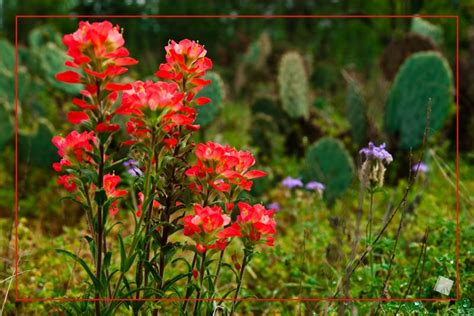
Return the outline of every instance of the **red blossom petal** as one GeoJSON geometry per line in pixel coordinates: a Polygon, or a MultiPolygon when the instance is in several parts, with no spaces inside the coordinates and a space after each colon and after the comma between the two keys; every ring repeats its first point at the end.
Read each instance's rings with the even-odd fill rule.
{"type": "Polygon", "coordinates": [[[114,60],[115,65],[120,66],[133,65],[138,63],[139,62],[135,59],[130,57],[124,57],[122,58],[118,58],[114,60]]]}
{"type": "Polygon", "coordinates": [[[114,132],[120,129],[120,126],[117,124],[111,124],[103,122],[101,123],[99,123],[96,127],[96,131],[100,133],[107,132],[114,132]]]}
{"type": "Polygon", "coordinates": [[[245,177],[248,179],[253,179],[263,177],[267,175],[267,173],[263,171],[259,170],[251,170],[245,174],[245,177]]]}
{"type": "Polygon", "coordinates": [[[74,68],[79,68],[79,65],[78,65],[72,61],[69,60],[65,62],[65,66],[71,67],[74,68]]]}
{"type": "Polygon", "coordinates": [[[75,111],[72,111],[68,113],[67,117],[69,122],[73,124],[79,124],[84,121],[89,120],[89,117],[87,113],[75,111]]]}
{"type": "Polygon", "coordinates": [[[204,105],[209,103],[211,100],[210,98],[204,97],[200,97],[194,100],[198,106],[204,105]]]}
{"type": "Polygon", "coordinates": [[[126,84],[108,83],[105,87],[106,90],[115,91],[117,91],[128,90],[132,88],[132,85],[128,83],[126,84]]]}
{"type": "Polygon", "coordinates": [[[77,98],[73,98],[72,103],[80,108],[85,110],[88,109],[94,110],[97,109],[97,106],[88,104],[87,102],[81,99],[77,98]]]}
{"type": "Polygon", "coordinates": [[[102,79],[104,79],[106,77],[107,73],[104,72],[100,73],[92,70],[88,68],[84,68],[84,71],[88,74],[95,77],[102,79]]]}
{"type": "Polygon", "coordinates": [[[56,74],[55,78],[59,81],[65,82],[68,83],[80,83],[81,81],[81,77],[78,73],[68,70],[70,71],[67,71],[56,74]]]}

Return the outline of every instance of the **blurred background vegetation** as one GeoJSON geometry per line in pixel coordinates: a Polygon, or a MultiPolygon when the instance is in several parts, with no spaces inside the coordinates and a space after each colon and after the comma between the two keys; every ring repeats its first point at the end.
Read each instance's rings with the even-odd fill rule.
{"type": "MultiPolygon", "coordinates": [[[[455,279],[455,171],[456,129],[455,102],[456,20],[447,18],[426,19],[418,18],[393,19],[269,18],[250,19],[230,18],[107,18],[123,28],[127,47],[140,64],[131,68],[124,81],[153,79],[153,73],[164,60],[164,47],[170,39],[191,38],[204,44],[215,67],[207,76],[214,82],[201,92],[214,101],[200,110],[198,121],[202,127],[195,141],[213,140],[252,150],[258,157],[259,164],[270,176],[259,181],[247,199],[282,205],[278,220],[283,228],[274,252],[256,259],[255,275],[247,294],[262,297],[329,297],[346,262],[337,248],[354,227],[353,216],[357,201],[357,169],[360,164],[358,150],[370,140],[387,143],[394,160],[387,173],[388,190],[380,199],[379,217],[402,195],[410,167],[410,151],[415,156],[420,153],[428,99],[432,99],[431,135],[424,152],[431,170],[426,181],[418,183],[412,195],[412,214],[405,229],[398,266],[394,274],[393,297],[401,297],[412,273],[425,228],[431,229],[432,274],[421,294],[425,297],[439,297],[431,288],[440,272],[455,279]],[[304,181],[317,180],[327,185],[323,201],[316,202],[301,192],[288,192],[279,184],[285,176],[301,177],[304,181]],[[309,249],[315,253],[311,266],[303,268],[295,248],[302,237],[297,235],[303,229],[314,229],[311,233],[315,238],[309,249]],[[315,219],[319,225],[303,228],[301,218],[315,219]]],[[[1,293],[8,293],[13,252],[11,232],[14,200],[14,113],[15,15],[197,15],[279,15],[283,14],[322,15],[414,15],[459,15],[460,97],[459,117],[461,178],[460,195],[462,239],[466,240],[473,235],[474,109],[474,2],[458,0],[436,1],[341,1],[202,1],[198,2],[151,0],[104,1],[82,0],[45,0],[15,1],[0,0],[0,216],[2,260],[0,266],[1,293]]],[[[51,18],[20,18],[18,22],[19,62],[18,75],[19,95],[19,192],[21,268],[21,297],[74,296],[80,292],[80,276],[49,250],[64,247],[76,252],[81,248],[82,212],[74,206],[60,200],[64,193],[56,184],[51,162],[58,160],[50,137],[69,131],[64,115],[73,107],[70,101],[79,88],[54,81],[54,75],[64,69],[65,53],[61,35],[75,31],[80,20],[94,21],[103,19],[51,18]]],[[[459,308],[468,311],[467,302],[473,299],[472,244],[461,242],[461,288],[465,301],[455,304],[405,305],[408,310],[457,312],[459,308]]],[[[302,308],[293,304],[249,304],[242,309],[248,313],[277,312],[292,314],[302,308]]],[[[372,282],[362,270],[352,296],[368,295],[363,283],[372,282]]],[[[23,303],[19,310],[43,314],[45,306],[23,303]]],[[[305,311],[324,311],[324,304],[304,304],[305,311]]],[[[382,246],[389,250],[396,224],[382,246]]],[[[9,300],[5,310],[12,314],[16,305],[9,300]]],[[[371,305],[356,304],[362,315],[371,305]]],[[[380,269],[387,260],[381,254],[380,269]]],[[[399,306],[387,304],[387,312],[399,306]]]]}

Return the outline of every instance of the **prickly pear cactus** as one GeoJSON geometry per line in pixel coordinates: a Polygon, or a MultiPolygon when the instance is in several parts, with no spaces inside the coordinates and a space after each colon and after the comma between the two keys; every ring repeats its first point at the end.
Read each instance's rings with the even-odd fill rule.
{"type": "Polygon", "coordinates": [[[326,186],[324,193],[324,197],[330,204],[345,192],[351,184],[354,174],[354,165],[353,160],[341,141],[330,137],[324,137],[319,140],[308,148],[305,159],[305,175],[306,181],[316,180],[322,183],[326,186]]]}
{"type": "Polygon", "coordinates": [[[210,125],[216,118],[220,112],[222,102],[225,97],[224,91],[224,85],[222,80],[219,74],[215,72],[207,72],[204,78],[207,80],[211,80],[211,83],[203,88],[197,95],[197,97],[201,97],[201,96],[210,98],[211,102],[197,108],[198,113],[196,123],[204,127],[210,125]]]}
{"type": "Polygon", "coordinates": [[[51,168],[52,163],[57,160],[57,155],[55,146],[51,143],[51,139],[55,133],[50,123],[45,118],[40,118],[39,123],[36,130],[29,132],[21,132],[18,141],[18,158],[20,162],[30,165],[45,168],[51,168]]]}
{"type": "Polygon", "coordinates": [[[385,115],[385,126],[388,133],[396,135],[399,135],[400,145],[403,149],[417,148],[421,145],[426,123],[427,107],[431,100],[430,134],[442,127],[449,113],[453,100],[453,87],[451,70],[447,61],[437,52],[420,52],[412,55],[403,63],[395,79],[387,101],[385,115]]]}
{"type": "Polygon", "coordinates": [[[438,46],[442,44],[443,40],[443,31],[441,27],[437,25],[433,24],[426,20],[421,18],[412,18],[411,28],[411,32],[424,36],[432,40],[438,46]]]}
{"type": "Polygon", "coordinates": [[[74,94],[78,94],[83,87],[80,85],[73,85],[64,83],[59,81],[55,79],[55,75],[59,72],[67,70],[67,67],[64,66],[64,62],[69,59],[68,58],[64,51],[57,46],[56,44],[52,43],[48,43],[43,46],[38,48],[34,53],[35,59],[38,63],[38,69],[42,78],[50,85],[55,89],[59,89],[67,93],[74,94]]]}
{"type": "Polygon", "coordinates": [[[57,45],[62,45],[61,35],[50,25],[44,25],[35,28],[29,33],[28,38],[28,43],[31,48],[36,48],[44,46],[48,43],[54,43],[57,45]]]}
{"type": "Polygon", "coordinates": [[[267,32],[262,32],[257,40],[251,43],[248,48],[243,58],[243,63],[247,64],[252,65],[257,69],[263,68],[268,57],[271,53],[272,49],[272,45],[271,41],[270,36],[267,32]]]}
{"type": "Polygon", "coordinates": [[[284,54],[280,62],[278,73],[278,81],[281,101],[284,110],[288,113],[290,117],[295,118],[307,117],[309,115],[308,94],[308,80],[302,57],[297,52],[289,52],[284,54]]]}
{"type": "Polygon", "coordinates": [[[349,121],[351,125],[351,134],[352,138],[355,143],[360,144],[365,143],[367,130],[367,123],[366,108],[365,101],[362,95],[360,87],[356,81],[352,80],[348,82],[348,85],[346,99],[346,114],[349,121]]]}

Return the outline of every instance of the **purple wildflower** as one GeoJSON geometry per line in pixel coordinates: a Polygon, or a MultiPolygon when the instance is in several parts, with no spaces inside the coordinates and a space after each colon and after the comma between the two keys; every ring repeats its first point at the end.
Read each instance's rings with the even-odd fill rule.
{"type": "Polygon", "coordinates": [[[308,190],[314,190],[320,192],[324,191],[325,189],[325,185],[316,181],[311,181],[307,183],[305,187],[308,190]]]}
{"type": "Polygon", "coordinates": [[[281,208],[279,203],[277,202],[273,202],[267,205],[267,209],[273,210],[277,212],[280,211],[281,208]]]}
{"type": "Polygon", "coordinates": [[[373,142],[369,142],[368,148],[364,148],[359,151],[360,154],[364,154],[367,161],[368,160],[378,160],[386,163],[389,164],[393,159],[392,155],[387,151],[385,150],[386,144],[384,143],[379,146],[375,146],[373,142]]]}
{"type": "Polygon", "coordinates": [[[421,162],[419,163],[417,163],[412,166],[412,171],[415,172],[419,171],[417,172],[425,173],[429,171],[429,169],[427,165],[425,163],[421,162]]]}
{"type": "Polygon", "coordinates": [[[131,159],[126,161],[122,164],[126,167],[127,171],[130,175],[135,177],[143,175],[143,174],[142,170],[138,167],[138,161],[131,159]]]}
{"type": "Polygon", "coordinates": [[[290,189],[292,189],[298,187],[303,187],[303,182],[298,178],[292,178],[291,176],[287,176],[282,182],[282,185],[287,188],[290,189]]]}

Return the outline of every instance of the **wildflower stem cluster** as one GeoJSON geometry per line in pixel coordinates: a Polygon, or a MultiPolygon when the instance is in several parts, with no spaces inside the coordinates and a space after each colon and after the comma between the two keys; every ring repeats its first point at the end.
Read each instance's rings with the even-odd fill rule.
{"type": "MultiPolygon", "coordinates": [[[[54,136],[53,141],[62,159],[52,166],[59,174],[58,182],[69,192],[71,200],[78,203],[85,211],[90,236],[86,236],[95,266],[91,268],[85,260],[70,254],[86,271],[90,277],[95,298],[128,298],[140,299],[172,297],[188,298],[215,298],[218,294],[218,281],[226,260],[225,251],[233,240],[242,245],[243,263],[238,265],[235,252],[232,260],[236,270],[240,270],[236,278],[235,300],[240,293],[246,267],[256,246],[260,244],[273,245],[276,224],[273,211],[260,204],[252,205],[239,200],[240,192],[252,190],[253,179],[265,176],[265,172],[253,169],[255,160],[251,153],[213,142],[194,144],[192,136],[201,127],[195,124],[197,108],[211,102],[207,97],[196,97],[199,91],[210,82],[203,77],[213,65],[204,46],[192,40],[172,41],[165,47],[166,60],[155,73],[158,80],[126,82],[120,76],[138,61],[130,57],[119,27],[106,22],[81,22],[77,31],[63,37],[71,59],[65,64],[73,69],[57,74],[56,79],[67,83],[83,85],[82,98],[73,98],[72,103],[79,109],[68,112],[67,118],[74,128],[67,136],[54,136]],[[180,263],[186,263],[182,269],[166,269],[170,264],[178,268],[180,263]],[[218,254],[219,260],[211,259],[218,254]]],[[[122,304],[128,304],[137,315],[144,305],[121,301],[109,301],[102,303],[97,299],[95,306],[96,315],[109,314],[122,304]]],[[[209,306],[196,299],[193,310],[195,314],[204,311],[209,312],[209,306]]],[[[187,299],[180,305],[182,312],[187,313],[190,304],[187,299]]]]}

